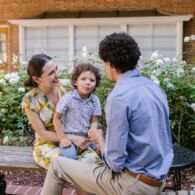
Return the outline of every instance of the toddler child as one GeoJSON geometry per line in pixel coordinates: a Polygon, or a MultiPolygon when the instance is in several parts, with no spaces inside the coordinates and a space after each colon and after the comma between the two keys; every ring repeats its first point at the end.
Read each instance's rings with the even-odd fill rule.
{"type": "Polygon", "coordinates": [[[98,69],[90,64],[79,64],[74,68],[71,80],[74,89],[68,93],[65,94],[59,101],[57,105],[53,120],[56,131],[60,140],[60,146],[62,149],[61,155],[69,158],[76,159],[79,151],[86,149],[90,146],[90,147],[95,149],[98,145],[88,140],[88,133],[89,129],[98,129],[98,117],[101,116],[101,106],[98,97],[92,94],[100,82],[101,77],[98,69]]]}

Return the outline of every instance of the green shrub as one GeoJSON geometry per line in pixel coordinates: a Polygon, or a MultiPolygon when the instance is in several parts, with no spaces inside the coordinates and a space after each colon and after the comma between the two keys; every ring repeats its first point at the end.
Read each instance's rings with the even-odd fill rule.
{"type": "MultiPolygon", "coordinates": [[[[154,52],[151,57],[151,60],[143,63],[139,62],[139,68],[144,76],[148,77],[163,88],[167,95],[170,109],[170,120],[173,142],[177,142],[194,149],[195,147],[195,74],[195,68],[194,64],[187,64],[179,58],[171,59],[165,58],[157,52],[154,52]]],[[[25,70],[21,70],[18,74],[15,73],[11,75],[0,72],[0,136],[4,138],[4,142],[9,145],[25,145],[25,135],[29,134],[33,135],[34,133],[28,126],[28,121],[21,111],[20,104],[24,95],[28,90],[19,87],[23,87],[23,82],[26,76],[25,70]],[[11,76],[13,79],[7,78],[11,76]]],[[[95,92],[100,99],[103,114],[102,121],[102,128],[106,130],[104,108],[106,99],[113,87],[113,83],[108,80],[105,75],[103,76],[100,87],[95,92]]],[[[100,62],[99,58],[97,61],[97,55],[93,55],[85,51],[84,58],[74,58],[74,64],[85,61],[95,63],[96,67],[100,62]]],[[[64,85],[68,85],[71,71],[63,71],[62,77],[64,85]]],[[[70,86],[67,90],[71,90],[70,86]]]]}
{"type": "Polygon", "coordinates": [[[23,86],[23,82],[25,75],[22,73],[11,73],[6,74],[4,73],[0,73],[0,135],[4,138],[3,140],[6,145],[17,145],[21,146],[25,145],[24,131],[29,129],[28,126],[26,117],[21,113],[21,109],[20,104],[24,95],[26,90],[23,86]]]}
{"type": "Polygon", "coordinates": [[[194,64],[187,64],[179,58],[175,58],[171,60],[167,58],[165,58],[156,51],[152,55],[150,61],[141,64],[141,70],[142,74],[149,78],[162,87],[167,94],[170,111],[170,121],[172,133],[173,142],[181,143],[183,145],[193,148],[195,147],[195,86],[195,69],[194,64]]]}

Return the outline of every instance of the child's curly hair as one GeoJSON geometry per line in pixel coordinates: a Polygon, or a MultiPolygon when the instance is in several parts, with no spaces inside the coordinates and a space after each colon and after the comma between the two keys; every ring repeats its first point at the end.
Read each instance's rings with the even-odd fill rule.
{"type": "Polygon", "coordinates": [[[97,68],[91,64],[89,63],[82,63],[77,65],[76,65],[73,71],[71,78],[71,82],[74,88],[77,88],[75,84],[78,78],[82,72],[91,71],[89,72],[94,73],[96,80],[96,84],[95,88],[97,88],[99,86],[101,78],[100,72],[99,72],[98,68],[97,68]]]}

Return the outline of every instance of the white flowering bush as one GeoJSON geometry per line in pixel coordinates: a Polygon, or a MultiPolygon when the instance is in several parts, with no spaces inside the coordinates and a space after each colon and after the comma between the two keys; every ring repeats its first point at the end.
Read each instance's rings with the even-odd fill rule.
{"type": "MultiPolygon", "coordinates": [[[[188,64],[182,60],[182,55],[176,58],[170,59],[161,55],[157,50],[151,54],[151,59],[144,62],[141,56],[139,62],[138,67],[143,75],[149,78],[163,89],[167,95],[169,105],[170,113],[170,120],[171,128],[172,132],[173,142],[177,142],[192,148],[195,147],[195,83],[195,64],[188,64]]],[[[101,82],[101,86],[96,90],[96,93],[100,99],[101,104],[103,110],[105,103],[106,99],[109,93],[112,89],[113,85],[106,77],[103,73],[103,78],[101,82]]],[[[73,63],[75,65],[81,62],[88,62],[94,64],[102,70],[101,62],[97,55],[95,55],[87,51],[86,47],[83,47],[82,51],[82,55],[79,57],[75,57],[73,63]]],[[[102,109],[103,116],[102,125],[105,130],[105,117],[104,112],[102,109]]],[[[194,41],[194,36],[190,36],[190,41],[194,41]]]]}
{"type": "MultiPolygon", "coordinates": [[[[170,119],[173,141],[175,142],[179,142],[193,149],[195,146],[195,76],[195,64],[187,64],[181,57],[170,59],[163,56],[156,50],[151,56],[151,60],[144,62],[141,57],[138,66],[138,67],[143,75],[151,79],[155,83],[163,88],[167,95],[170,109],[170,119]]],[[[25,145],[26,132],[33,134],[35,133],[29,129],[27,120],[21,111],[20,104],[24,95],[27,91],[24,87],[23,83],[26,76],[26,70],[21,69],[20,73],[7,73],[1,72],[0,75],[0,136],[2,139],[3,144],[16,145],[25,145]]],[[[82,55],[79,57],[75,57],[71,63],[70,68],[62,73],[61,78],[61,82],[69,91],[71,88],[69,78],[74,66],[79,63],[84,62],[89,62],[100,68],[102,73],[103,73],[103,69],[101,61],[96,54],[90,53],[85,46],[82,50],[82,55]]],[[[107,79],[105,75],[103,74],[100,87],[95,92],[100,99],[103,114],[102,121],[102,128],[106,130],[104,110],[104,106],[108,95],[112,89],[113,83],[107,79]]]]}
{"type": "Polygon", "coordinates": [[[24,95],[26,91],[27,90],[23,87],[23,83],[25,76],[24,72],[16,73],[18,72],[10,73],[1,72],[0,75],[0,135],[2,142],[1,144],[10,145],[25,145],[25,139],[24,137],[25,131],[29,130],[26,117],[21,113],[21,109],[20,104],[24,95]]]}
{"type": "Polygon", "coordinates": [[[170,112],[170,122],[172,131],[173,141],[181,143],[192,147],[195,146],[195,140],[194,142],[195,134],[195,68],[194,64],[188,64],[179,57],[172,59],[166,58],[159,54],[156,50],[151,56],[151,60],[144,63],[140,63],[139,66],[141,70],[142,74],[149,78],[155,83],[163,88],[167,95],[169,104],[170,112]]]}

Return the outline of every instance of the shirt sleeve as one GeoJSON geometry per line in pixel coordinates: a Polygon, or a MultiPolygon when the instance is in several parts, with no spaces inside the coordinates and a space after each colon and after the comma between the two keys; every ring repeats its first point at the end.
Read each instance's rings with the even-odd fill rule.
{"type": "Polygon", "coordinates": [[[102,153],[103,158],[107,166],[115,172],[120,172],[124,167],[125,162],[128,156],[128,154],[126,150],[127,146],[129,129],[129,124],[128,119],[129,113],[129,109],[120,98],[116,98],[108,102],[107,100],[106,109],[105,107],[106,114],[107,126],[106,141],[106,145],[104,150],[102,153]]]}
{"type": "Polygon", "coordinates": [[[65,95],[61,97],[57,104],[56,109],[55,111],[61,114],[64,114],[66,112],[68,103],[68,99],[69,99],[67,94],[65,94],[65,95]]]}
{"type": "Polygon", "coordinates": [[[36,103],[35,96],[34,98],[31,94],[27,93],[23,98],[21,105],[22,110],[23,114],[25,112],[25,108],[27,108],[31,110],[32,110],[32,111],[37,113],[39,109],[39,105],[36,103]]]}
{"type": "Polygon", "coordinates": [[[101,106],[99,99],[97,96],[94,96],[94,100],[93,104],[94,108],[93,112],[93,116],[101,116],[102,115],[101,106]]]}

